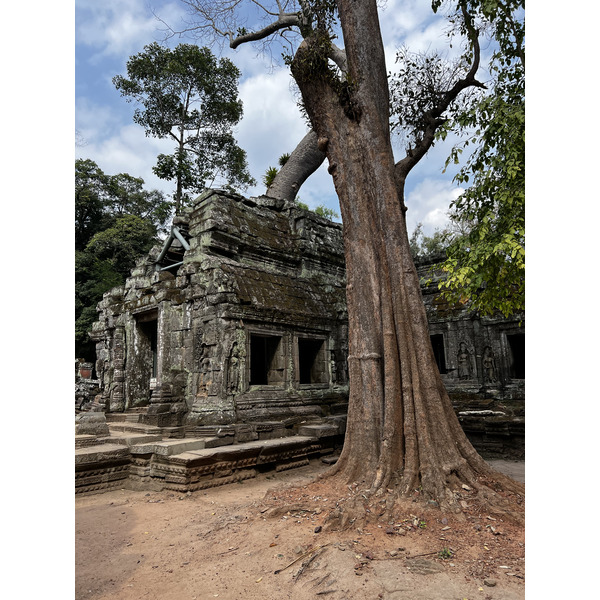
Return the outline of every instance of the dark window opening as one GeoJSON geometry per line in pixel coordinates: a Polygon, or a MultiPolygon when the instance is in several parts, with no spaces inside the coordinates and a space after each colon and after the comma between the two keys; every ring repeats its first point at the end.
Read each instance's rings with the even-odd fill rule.
{"type": "Polygon", "coordinates": [[[283,383],[283,358],[281,350],[281,336],[251,335],[250,342],[250,385],[278,385],[283,383]]]}
{"type": "Polygon", "coordinates": [[[436,363],[438,367],[440,374],[447,374],[447,371],[445,357],[444,338],[443,334],[435,334],[430,336],[432,346],[436,363]]]}
{"type": "Polygon", "coordinates": [[[506,335],[509,346],[511,355],[510,373],[510,377],[516,379],[525,379],[525,335],[523,334],[506,335]]]}
{"type": "Polygon", "coordinates": [[[325,345],[324,340],[310,339],[304,339],[300,338],[298,341],[299,384],[312,384],[327,383],[328,379],[327,374],[325,355],[325,345]]]}
{"type": "Polygon", "coordinates": [[[158,354],[157,350],[158,330],[158,322],[156,318],[149,320],[142,320],[138,319],[138,325],[141,336],[145,343],[143,344],[146,348],[151,368],[150,375],[151,378],[157,378],[157,362],[158,354]]]}

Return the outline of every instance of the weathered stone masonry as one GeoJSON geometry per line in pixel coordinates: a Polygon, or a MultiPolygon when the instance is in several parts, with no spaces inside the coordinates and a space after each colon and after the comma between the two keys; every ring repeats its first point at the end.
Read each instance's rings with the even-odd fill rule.
{"type": "MultiPolygon", "coordinates": [[[[162,248],[156,247],[136,267],[124,285],[108,292],[99,306],[99,318],[91,334],[97,345],[96,371],[102,387],[100,403],[107,413],[138,409],[143,423],[166,427],[183,427],[187,436],[209,427],[231,428],[237,442],[256,438],[263,422],[279,422],[278,428],[291,428],[307,419],[335,415],[344,416],[348,389],[346,366],[347,320],[345,304],[344,257],[340,225],[299,209],[293,204],[268,198],[249,199],[219,191],[210,191],[199,197],[189,215],[174,220],[174,233],[162,248]]],[[[286,431],[273,432],[275,438],[286,431]]]]}
{"type": "Polygon", "coordinates": [[[431,340],[440,373],[463,428],[476,448],[485,455],[524,458],[525,416],[525,315],[520,313],[508,318],[497,315],[483,318],[466,304],[448,305],[438,291],[438,283],[444,276],[436,267],[441,257],[433,260],[417,262],[417,267],[422,283],[422,293],[427,313],[431,340]]]}
{"type": "MultiPolygon", "coordinates": [[[[254,477],[260,469],[286,469],[308,464],[308,458],[334,454],[343,440],[348,393],[347,358],[348,335],[342,227],[287,202],[264,197],[248,199],[224,191],[209,191],[199,197],[188,214],[175,218],[169,238],[139,262],[123,286],[108,291],[99,305],[99,317],[91,334],[98,348],[93,381],[88,364],[79,369],[78,408],[87,407],[76,418],[76,493],[95,493],[118,487],[192,491],[254,477]],[[100,389],[90,406],[89,395],[100,389]]],[[[465,305],[448,306],[437,291],[435,264],[418,263],[429,322],[432,346],[443,379],[467,436],[484,455],[524,457],[524,318],[481,318],[465,305]]]]}

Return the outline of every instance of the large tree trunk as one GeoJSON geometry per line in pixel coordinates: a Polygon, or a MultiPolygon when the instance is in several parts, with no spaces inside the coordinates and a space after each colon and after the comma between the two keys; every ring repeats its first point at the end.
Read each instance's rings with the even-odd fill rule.
{"type": "Polygon", "coordinates": [[[294,201],[299,190],[302,185],[307,178],[318,169],[325,159],[325,154],[319,150],[317,140],[317,135],[312,129],[301,141],[291,154],[287,161],[278,172],[271,185],[266,191],[266,195],[291,201],[294,201]]]}
{"type": "Polygon", "coordinates": [[[390,140],[387,77],[375,1],[338,0],[349,72],[345,83],[340,84],[328,69],[325,61],[316,66],[318,32],[305,40],[293,61],[292,72],[302,92],[305,108],[322,143],[327,140],[326,153],[338,196],[344,227],[349,327],[349,356],[350,394],[346,440],[334,472],[348,481],[361,481],[375,494],[391,488],[395,494],[408,495],[418,488],[427,499],[433,499],[448,507],[457,505],[455,491],[466,483],[491,499],[495,493],[480,482],[482,477],[499,481],[512,491],[521,492],[522,486],[493,472],[468,441],[457,419],[435,363],[419,281],[410,253],[402,197],[404,179],[396,180],[394,160],[390,140]]]}

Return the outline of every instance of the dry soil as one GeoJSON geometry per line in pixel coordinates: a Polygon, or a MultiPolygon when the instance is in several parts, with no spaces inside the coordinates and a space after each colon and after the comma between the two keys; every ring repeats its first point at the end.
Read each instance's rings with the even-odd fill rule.
{"type": "MultiPolygon", "coordinates": [[[[324,517],[335,505],[337,493],[325,480],[308,485],[327,466],[315,460],[308,466],[286,472],[261,474],[253,480],[190,494],[120,490],[76,499],[76,600],[198,600],[307,599],[464,600],[522,600],[524,596],[524,528],[475,511],[466,517],[444,514],[437,509],[423,510],[418,503],[406,503],[389,522],[375,522],[362,528],[338,532],[325,527],[324,517]]],[[[523,480],[523,463],[501,462],[498,467],[523,480]]]]}

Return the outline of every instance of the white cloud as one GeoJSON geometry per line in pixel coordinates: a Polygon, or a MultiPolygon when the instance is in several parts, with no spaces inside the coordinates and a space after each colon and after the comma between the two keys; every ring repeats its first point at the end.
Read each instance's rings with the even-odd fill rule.
{"type": "Polygon", "coordinates": [[[86,97],[78,97],[76,100],[76,130],[87,143],[96,142],[101,138],[105,138],[108,132],[116,132],[118,128],[122,125],[122,119],[120,114],[116,113],[112,107],[102,104],[98,104],[86,97]]]}
{"type": "MultiPolygon", "coordinates": [[[[308,130],[300,115],[296,99],[291,88],[291,78],[286,70],[279,70],[270,75],[264,73],[244,80],[240,86],[239,91],[244,107],[244,116],[236,130],[236,138],[241,147],[247,152],[251,173],[259,182],[269,166],[278,166],[278,159],[281,154],[292,152],[308,130]]],[[[253,193],[261,193],[265,188],[260,182],[253,193]]]]}
{"type": "Polygon", "coordinates": [[[431,236],[436,229],[442,229],[448,222],[446,214],[451,202],[461,194],[462,190],[450,181],[439,179],[426,178],[419,182],[412,190],[408,192],[405,201],[408,209],[407,214],[407,228],[410,235],[419,222],[423,224],[423,233],[431,236]]]}
{"type": "Polygon", "coordinates": [[[164,35],[160,31],[163,27],[149,9],[155,4],[160,4],[160,15],[166,22],[173,23],[177,22],[183,13],[181,4],[176,2],[166,3],[147,2],[147,0],[92,0],[76,0],[76,40],[78,44],[89,46],[96,50],[95,61],[101,61],[104,56],[127,57],[142,50],[144,45],[161,39],[164,35]]]}
{"type": "Polygon", "coordinates": [[[105,138],[101,137],[86,137],[85,133],[82,133],[86,145],[76,148],[76,157],[93,159],[106,174],[113,175],[120,173],[128,173],[133,176],[140,177],[144,179],[146,189],[158,189],[169,195],[173,190],[173,184],[156,177],[151,169],[155,165],[158,154],[163,153],[169,153],[173,150],[172,145],[168,140],[161,140],[145,136],[144,131],[140,126],[133,124],[119,128],[115,134],[105,138]]]}

